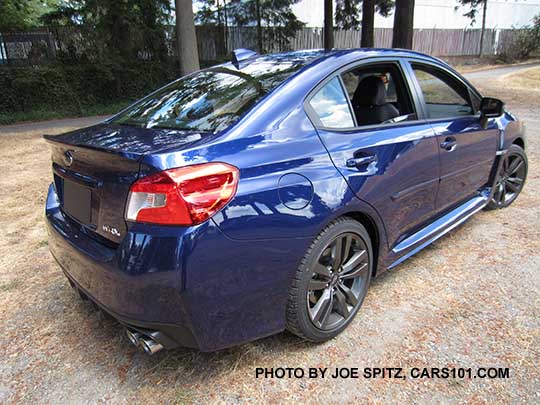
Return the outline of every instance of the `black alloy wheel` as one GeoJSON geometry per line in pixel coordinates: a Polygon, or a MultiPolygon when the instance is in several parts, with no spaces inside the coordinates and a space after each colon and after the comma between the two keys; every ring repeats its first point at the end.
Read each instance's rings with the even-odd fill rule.
{"type": "Polygon", "coordinates": [[[517,197],[520,193],[525,183],[527,174],[528,166],[527,158],[522,148],[513,144],[503,159],[501,167],[494,189],[492,200],[488,203],[488,208],[493,209],[503,208],[509,206],[517,197]]]}
{"type": "Polygon", "coordinates": [[[365,297],[371,278],[373,253],[368,233],[360,223],[352,219],[344,218],[335,221],[325,228],[312,244],[299,268],[290,290],[287,312],[288,330],[308,340],[319,342],[330,339],[345,329],[355,316],[365,297]]]}
{"type": "Polygon", "coordinates": [[[360,296],[367,282],[369,268],[367,248],[359,235],[352,233],[343,233],[336,237],[321,254],[313,270],[312,277],[308,286],[307,303],[310,319],[317,328],[324,330],[332,330],[348,320],[358,304],[360,296]]]}

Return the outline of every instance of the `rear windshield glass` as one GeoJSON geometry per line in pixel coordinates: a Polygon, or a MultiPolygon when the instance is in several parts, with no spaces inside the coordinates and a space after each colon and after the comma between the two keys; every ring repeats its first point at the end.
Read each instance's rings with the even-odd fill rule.
{"type": "Polygon", "coordinates": [[[203,71],[176,81],[155,93],[143,99],[113,119],[112,124],[129,125],[151,128],[165,128],[215,132],[226,128],[235,122],[262,97],[281,83],[305,64],[297,61],[262,60],[238,70],[234,68],[220,67],[203,71]]]}

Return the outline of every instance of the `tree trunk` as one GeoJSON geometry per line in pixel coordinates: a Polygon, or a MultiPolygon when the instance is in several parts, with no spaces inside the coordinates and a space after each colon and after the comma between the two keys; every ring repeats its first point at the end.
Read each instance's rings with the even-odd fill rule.
{"type": "Polygon", "coordinates": [[[480,45],[479,56],[482,57],[483,55],[483,48],[485,32],[486,23],[487,5],[487,0],[483,0],[483,12],[482,23],[480,41],[480,45]]]}
{"type": "Polygon", "coordinates": [[[195,28],[194,22],[194,18],[191,0],[175,0],[176,10],[176,23],[177,43],[178,61],[181,75],[185,75],[200,69],[195,28]]]}
{"type": "Polygon", "coordinates": [[[324,49],[327,51],[331,50],[334,46],[333,25],[333,0],[324,0],[324,49]]]}
{"type": "Polygon", "coordinates": [[[263,49],[262,30],[261,15],[260,4],[260,0],[256,0],[256,7],[257,27],[257,35],[258,51],[261,55],[263,53],[263,49]]]}
{"type": "Polygon", "coordinates": [[[224,36],[225,50],[228,51],[228,22],[227,7],[226,0],[224,0],[223,9],[224,7],[224,18],[225,22],[224,29],[224,36]]]}
{"type": "Polygon", "coordinates": [[[397,48],[412,49],[413,41],[414,5],[415,0],[396,0],[395,9],[395,13],[393,31],[393,36],[392,47],[397,48]]]}
{"type": "Polygon", "coordinates": [[[363,0],[362,5],[362,15],[361,38],[361,47],[374,47],[374,24],[375,4],[375,0],[363,0]]]}

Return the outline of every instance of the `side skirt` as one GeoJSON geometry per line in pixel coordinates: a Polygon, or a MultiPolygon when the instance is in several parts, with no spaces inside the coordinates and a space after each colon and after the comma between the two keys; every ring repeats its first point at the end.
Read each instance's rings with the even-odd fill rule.
{"type": "Polygon", "coordinates": [[[485,207],[491,197],[491,189],[485,189],[477,196],[471,199],[433,222],[424,228],[402,241],[393,248],[391,252],[394,257],[400,257],[389,265],[387,269],[391,269],[415,254],[464,222],[473,215],[485,207]]]}

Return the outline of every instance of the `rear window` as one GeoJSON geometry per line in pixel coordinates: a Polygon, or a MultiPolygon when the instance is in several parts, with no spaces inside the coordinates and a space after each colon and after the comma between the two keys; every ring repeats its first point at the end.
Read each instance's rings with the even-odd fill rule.
{"type": "Polygon", "coordinates": [[[136,104],[116,117],[111,123],[115,124],[139,126],[149,128],[162,128],[217,132],[226,128],[234,123],[261,98],[280,84],[293,73],[302,67],[303,63],[299,63],[279,61],[262,61],[248,66],[240,70],[233,68],[220,67],[200,72],[176,81],[136,103],[136,104]]]}

